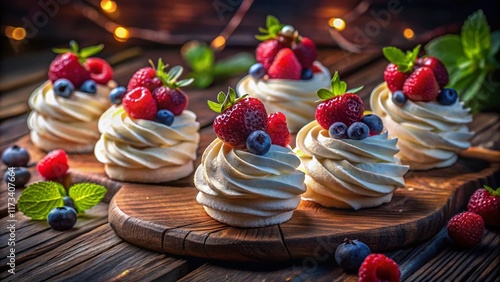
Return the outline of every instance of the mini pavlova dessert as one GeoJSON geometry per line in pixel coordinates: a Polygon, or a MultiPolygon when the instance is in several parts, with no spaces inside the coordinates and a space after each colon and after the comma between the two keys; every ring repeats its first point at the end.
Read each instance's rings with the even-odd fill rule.
{"type": "Polygon", "coordinates": [[[374,113],[380,116],[388,130],[390,135],[399,138],[398,145],[400,149],[398,156],[404,164],[408,164],[412,170],[424,170],[452,166],[457,160],[457,152],[470,148],[470,140],[474,134],[468,130],[467,125],[473,120],[469,111],[458,98],[457,92],[450,88],[444,88],[448,81],[448,73],[445,67],[437,58],[429,57],[417,58],[420,46],[417,46],[413,51],[405,53],[394,47],[387,47],[383,49],[384,54],[391,63],[386,67],[384,74],[385,82],[377,86],[371,93],[370,104],[374,113]]]}
{"type": "Polygon", "coordinates": [[[87,47],[80,50],[76,42],[70,41],[71,49],[53,49],[58,55],[52,62],[48,71],[49,80],[45,82],[32,93],[29,99],[29,105],[32,111],[28,119],[31,141],[39,148],[45,151],[50,151],[56,149],[62,149],[70,153],[88,153],[93,151],[95,144],[99,138],[99,133],[97,124],[100,116],[110,105],[108,97],[110,90],[117,85],[112,79],[113,71],[111,67],[105,60],[95,57],[91,57],[103,49],[103,45],[87,47]]]}
{"type": "Polygon", "coordinates": [[[259,98],[264,104],[268,112],[283,112],[286,116],[289,129],[292,133],[296,133],[302,126],[314,119],[314,111],[317,105],[316,89],[323,87],[328,87],[331,77],[329,70],[317,61],[317,51],[314,43],[309,37],[302,37],[291,25],[283,25],[274,16],[267,16],[267,28],[258,29],[264,34],[256,36],[261,41],[256,50],[256,59],[258,63],[249,68],[249,74],[240,80],[237,86],[237,91],[240,96],[247,93],[251,97],[259,98]]]}
{"type": "Polygon", "coordinates": [[[302,163],[302,168],[306,174],[305,182],[308,191],[302,195],[302,199],[316,202],[326,207],[331,207],[357,210],[363,208],[375,207],[391,201],[394,190],[405,185],[403,176],[408,170],[408,166],[401,165],[400,161],[395,155],[398,151],[396,144],[398,139],[388,139],[388,133],[379,117],[372,114],[364,114],[363,102],[358,95],[353,93],[361,88],[346,91],[346,83],[339,79],[338,73],[334,74],[331,89],[318,89],[318,95],[323,101],[318,106],[315,113],[316,119],[305,126],[298,132],[296,140],[297,146],[295,150],[302,163]]]}
{"type": "Polygon", "coordinates": [[[171,181],[186,177],[194,171],[194,164],[200,136],[198,131],[200,126],[193,112],[186,110],[188,103],[188,96],[179,87],[189,85],[193,79],[177,81],[182,73],[182,67],[178,66],[171,68],[169,72],[165,73],[166,67],[160,58],[157,67],[146,67],[137,71],[130,80],[127,88],[120,86],[112,90],[109,97],[114,104],[101,117],[99,121],[99,129],[101,136],[95,148],[95,155],[98,160],[105,165],[105,172],[110,178],[118,180],[146,183],[155,183],[171,181]]]}
{"type": "Polygon", "coordinates": [[[214,120],[213,127],[217,137],[204,151],[200,165],[196,171],[194,179],[195,186],[199,190],[197,201],[203,205],[207,214],[216,220],[229,225],[240,227],[259,227],[279,224],[289,220],[300,202],[300,195],[305,191],[304,180],[304,173],[296,169],[301,163],[288,145],[290,136],[285,117],[282,113],[275,113],[268,115],[262,102],[255,98],[250,98],[245,95],[237,99],[235,90],[230,88],[227,95],[220,91],[216,102],[209,101],[210,108],[220,114],[214,120]]]}

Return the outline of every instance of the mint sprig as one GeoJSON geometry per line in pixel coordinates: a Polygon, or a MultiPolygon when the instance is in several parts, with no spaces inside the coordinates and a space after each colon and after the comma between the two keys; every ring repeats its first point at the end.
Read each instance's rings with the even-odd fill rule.
{"type": "Polygon", "coordinates": [[[437,38],[429,42],[425,47],[426,53],[431,56],[436,57],[444,63],[450,75],[450,80],[448,87],[455,88],[459,94],[461,99],[465,104],[474,113],[490,107],[492,108],[500,106],[499,85],[489,80],[491,74],[500,68],[500,63],[497,59],[497,55],[500,48],[500,31],[491,32],[486,18],[482,10],[478,10],[466,19],[462,27],[460,35],[449,34],[437,38]]]}
{"type": "Polygon", "coordinates": [[[396,65],[399,71],[404,73],[412,71],[415,64],[416,59],[419,53],[421,46],[417,45],[414,49],[405,53],[401,50],[395,47],[383,47],[383,53],[387,60],[396,65]]]}
{"type": "Polygon", "coordinates": [[[244,99],[249,95],[247,94],[240,96],[242,97],[237,97],[237,95],[234,89],[230,87],[229,86],[228,92],[227,94],[222,91],[218,93],[217,98],[217,102],[212,101],[208,100],[207,102],[210,109],[217,113],[223,113],[224,111],[240,101],[244,99]]]}
{"type": "Polygon", "coordinates": [[[166,86],[171,89],[175,89],[186,86],[190,85],[194,80],[194,78],[190,78],[178,81],[178,78],[182,75],[183,71],[183,67],[179,66],[175,66],[170,69],[166,74],[165,70],[169,67],[163,62],[161,58],[159,58],[156,68],[154,64],[150,59],[149,62],[153,69],[155,69],[155,74],[160,80],[166,86]]]}
{"type": "Polygon", "coordinates": [[[92,56],[98,53],[103,50],[104,46],[103,44],[98,45],[94,46],[85,47],[80,50],[78,45],[76,41],[72,40],[70,42],[70,48],[54,48],[52,49],[54,53],[59,54],[63,54],[69,52],[73,53],[78,56],[78,60],[82,65],[86,60],[87,58],[92,56]]]}
{"type": "MultiPolygon", "coordinates": [[[[67,195],[63,185],[59,183],[51,181],[47,181],[43,182],[37,182],[30,185],[24,189],[18,201],[18,209],[33,220],[43,220],[47,219],[47,216],[54,208],[64,206],[63,197],[67,195]]],[[[107,190],[104,186],[92,183],[79,183],[71,186],[68,193],[72,199],[78,212],[80,213],[91,208],[100,202],[107,192],[107,190]]]]}
{"type": "Polygon", "coordinates": [[[341,81],[339,76],[338,71],[336,71],[331,81],[331,89],[322,88],[317,91],[317,94],[319,98],[323,101],[328,100],[337,96],[340,96],[346,93],[355,93],[361,90],[364,86],[361,86],[353,89],[347,90],[347,86],[346,82],[342,81],[341,81]]]}
{"type": "Polygon", "coordinates": [[[257,29],[263,34],[257,35],[255,36],[257,40],[264,41],[270,39],[276,38],[281,30],[285,24],[281,24],[277,18],[271,15],[268,15],[266,19],[266,28],[260,27],[257,29]]]}

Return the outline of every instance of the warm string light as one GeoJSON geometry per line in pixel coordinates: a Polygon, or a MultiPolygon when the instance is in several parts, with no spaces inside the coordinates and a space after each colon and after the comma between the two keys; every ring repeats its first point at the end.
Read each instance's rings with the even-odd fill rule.
{"type": "Polygon", "coordinates": [[[130,33],[128,29],[124,27],[120,26],[118,26],[114,31],[114,37],[117,41],[122,42],[126,41],[130,36],[130,33]]]}
{"type": "Polygon", "coordinates": [[[101,9],[107,13],[114,13],[117,9],[117,5],[115,1],[109,0],[101,0],[100,5],[101,9]]]}
{"type": "Polygon", "coordinates": [[[7,26],[4,30],[4,33],[6,37],[19,41],[24,40],[26,37],[26,31],[24,28],[20,27],[7,26]]]}
{"type": "Polygon", "coordinates": [[[343,19],[339,18],[331,18],[329,21],[329,25],[339,31],[341,31],[345,29],[346,25],[345,21],[343,19]]]}
{"type": "Polygon", "coordinates": [[[222,36],[220,35],[213,40],[210,45],[214,50],[220,50],[224,48],[226,43],[226,39],[222,36]]]}
{"type": "Polygon", "coordinates": [[[404,37],[409,40],[413,39],[415,35],[413,30],[410,28],[406,28],[405,30],[404,28],[403,35],[404,37]]]}

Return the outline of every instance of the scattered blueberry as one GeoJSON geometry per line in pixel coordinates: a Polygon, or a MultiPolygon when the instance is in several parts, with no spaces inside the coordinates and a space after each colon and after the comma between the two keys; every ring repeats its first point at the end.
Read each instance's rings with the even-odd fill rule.
{"type": "Polygon", "coordinates": [[[110,101],[114,104],[121,104],[121,102],[123,98],[126,93],[126,88],[123,86],[118,86],[110,91],[110,101]]]}
{"type": "Polygon", "coordinates": [[[337,139],[342,139],[347,137],[347,126],[342,122],[334,122],[330,127],[328,132],[329,132],[330,137],[337,139]]]}
{"type": "Polygon", "coordinates": [[[56,95],[66,98],[69,98],[71,94],[74,90],[74,85],[68,79],[60,78],[55,81],[53,85],[53,89],[56,95]]]}
{"type": "Polygon", "coordinates": [[[58,207],[52,210],[48,215],[48,223],[53,229],[62,231],[71,229],[76,224],[77,218],[77,212],[73,208],[64,206],[66,207],[58,207]]]}
{"type": "Polygon", "coordinates": [[[85,81],[84,81],[80,88],[81,91],[91,94],[95,94],[97,91],[97,85],[95,81],[90,79],[85,81]]]}
{"type": "Polygon", "coordinates": [[[303,68],[305,69],[302,69],[301,75],[301,79],[304,80],[309,80],[313,78],[313,73],[312,69],[307,68],[303,68]]]}
{"type": "Polygon", "coordinates": [[[403,106],[406,103],[407,99],[407,98],[402,91],[395,91],[392,95],[392,99],[393,103],[399,106],[403,106]]]}
{"type": "Polygon", "coordinates": [[[64,205],[64,206],[69,207],[70,207],[76,210],[74,203],[74,202],[71,198],[70,196],[65,196],[63,197],[64,205]]]}
{"type": "Polygon", "coordinates": [[[343,243],[338,246],[335,252],[335,260],[338,265],[342,267],[345,271],[353,273],[358,272],[359,268],[364,260],[371,252],[370,248],[365,244],[357,240],[350,240],[346,238],[343,243]]]}
{"type": "Polygon", "coordinates": [[[3,151],[3,152],[1,157],[2,161],[6,166],[11,167],[26,167],[29,161],[30,157],[30,156],[27,150],[17,145],[13,145],[8,147],[3,151]]]}
{"type": "Polygon", "coordinates": [[[367,114],[369,115],[365,115],[361,118],[361,122],[367,125],[370,131],[369,132],[370,136],[373,135],[377,135],[381,133],[383,129],[383,123],[381,119],[377,115],[373,114],[367,114]]]}
{"type": "Polygon", "coordinates": [[[254,154],[259,155],[263,155],[267,153],[270,149],[271,145],[271,139],[269,135],[265,132],[261,130],[257,130],[250,133],[246,141],[246,146],[248,151],[254,154]]]}
{"type": "Polygon", "coordinates": [[[249,68],[249,74],[256,79],[259,79],[263,77],[266,73],[266,71],[263,65],[259,63],[256,63],[249,68]]]}
{"type": "Polygon", "coordinates": [[[443,105],[450,105],[454,104],[458,97],[458,94],[455,89],[451,88],[445,88],[441,90],[436,99],[437,99],[437,102],[443,105]]]}
{"type": "Polygon", "coordinates": [[[350,125],[347,131],[347,134],[350,139],[359,140],[363,139],[367,137],[370,131],[369,127],[365,124],[361,122],[354,122],[354,123],[350,125]]]}
{"type": "Polygon", "coordinates": [[[30,172],[27,168],[23,167],[15,167],[12,169],[7,169],[4,174],[4,181],[7,183],[12,183],[18,188],[24,187],[29,181],[31,177],[31,173],[30,172]]]}
{"type": "Polygon", "coordinates": [[[169,126],[173,123],[174,119],[174,115],[171,111],[164,109],[162,109],[157,112],[155,119],[156,122],[169,126]]]}

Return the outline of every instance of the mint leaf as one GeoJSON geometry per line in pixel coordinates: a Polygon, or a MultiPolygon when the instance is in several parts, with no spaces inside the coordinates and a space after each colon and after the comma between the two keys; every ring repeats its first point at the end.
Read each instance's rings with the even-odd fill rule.
{"type": "Polygon", "coordinates": [[[363,89],[364,87],[365,86],[361,86],[351,89],[347,90],[346,93],[356,93],[363,89]]]}
{"type": "Polygon", "coordinates": [[[322,88],[317,91],[317,93],[318,97],[322,100],[327,100],[331,98],[332,96],[333,98],[332,92],[326,89],[322,88]]]}
{"type": "Polygon", "coordinates": [[[49,181],[45,182],[39,182],[29,185],[22,193],[18,201],[18,209],[26,215],[34,220],[45,220],[50,211],[57,207],[60,207],[64,205],[62,191],[65,191],[63,185],[56,182],[49,181]]]}
{"type": "Polygon", "coordinates": [[[80,183],[72,185],[69,189],[69,195],[74,202],[75,207],[78,212],[83,212],[93,207],[99,203],[103,198],[107,192],[107,190],[104,186],[92,183],[80,183]]]}
{"type": "Polygon", "coordinates": [[[497,59],[496,56],[500,48],[500,30],[491,33],[491,44],[487,60],[496,68],[500,68],[500,63],[497,59]]]}
{"type": "Polygon", "coordinates": [[[208,71],[212,69],[215,61],[214,51],[204,43],[196,42],[184,45],[181,51],[183,57],[191,69],[195,72],[201,72],[208,71]]]}
{"type": "Polygon", "coordinates": [[[228,76],[233,75],[236,73],[242,73],[247,72],[250,67],[256,62],[253,54],[245,53],[239,53],[235,55],[226,59],[220,61],[215,64],[213,72],[215,76],[228,76]]]}
{"type": "Polygon", "coordinates": [[[491,46],[490,29],[485,16],[482,10],[479,10],[467,18],[462,27],[461,36],[461,40],[464,52],[467,57],[473,59],[480,59],[484,57],[487,53],[491,46]]]}
{"type": "Polygon", "coordinates": [[[404,52],[398,48],[394,47],[390,46],[392,47],[384,47],[382,51],[387,60],[394,64],[399,65],[397,64],[402,64],[406,62],[406,56],[404,52]]]}
{"type": "Polygon", "coordinates": [[[87,58],[96,54],[103,50],[104,46],[104,44],[100,44],[100,45],[86,47],[80,50],[80,57],[87,58]]]}
{"type": "Polygon", "coordinates": [[[278,19],[275,17],[271,15],[268,15],[266,19],[266,25],[268,29],[273,26],[279,25],[280,24],[278,19]]]}
{"type": "Polygon", "coordinates": [[[425,46],[425,50],[427,55],[438,58],[447,68],[450,73],[461,63],[468,60],[466,56],[463,51],[460,38],[458,35],[450,35],[452,34],[439,37],[432,40],[425,46]]]}
{"type": "Polygon", "coordinates": [[[203,71],[205,72],[193,72],[188,75],[194,79],[194,83],[193,85],[194,87],[203,89],[208,87],[212,84],[214,80],[214,76],[212,72],[208,71],[203,71]]]}

